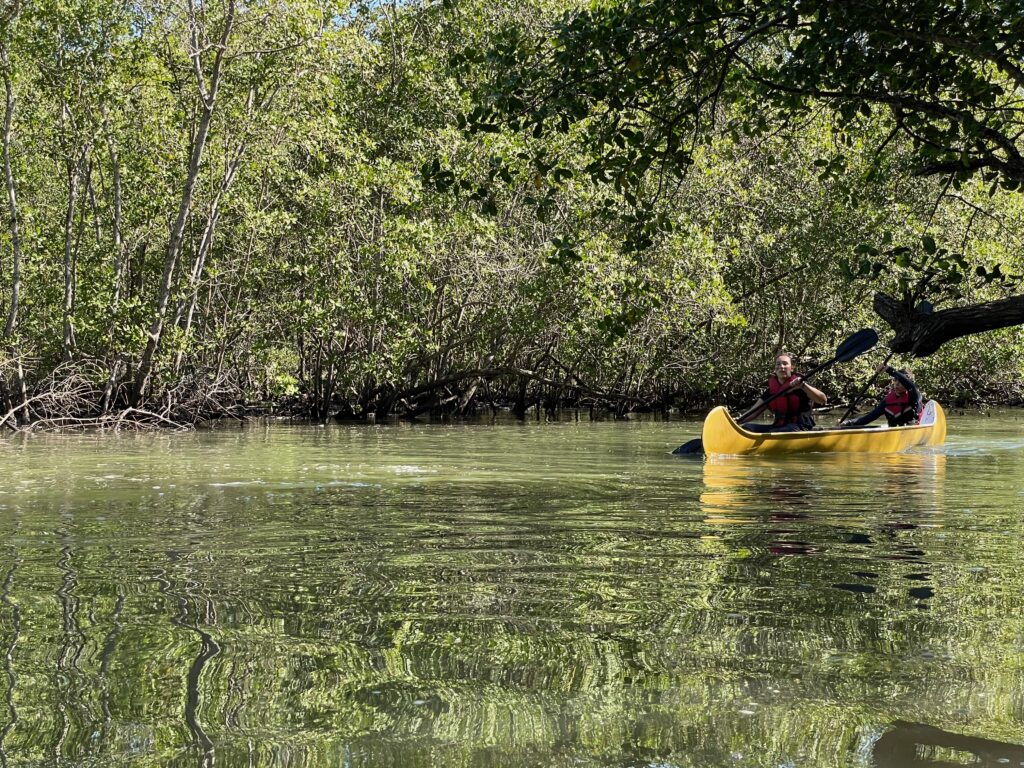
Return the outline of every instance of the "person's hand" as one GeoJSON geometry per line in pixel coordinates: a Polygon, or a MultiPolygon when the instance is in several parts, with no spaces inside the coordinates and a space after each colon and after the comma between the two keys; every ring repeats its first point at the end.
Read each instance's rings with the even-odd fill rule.
{"type": "Polygon", "coordinates": [[[847,419],[846,420],[842,420],[839,422],[839,426],[846,426],[850,424],[851,420],[847,419]]]}
{"type": "Polygon", "coordinates": [[[881,373],[885,371],[887,367],[887,365],[885,362],[881,362],[875,369],[876,373],[881,373]]]}

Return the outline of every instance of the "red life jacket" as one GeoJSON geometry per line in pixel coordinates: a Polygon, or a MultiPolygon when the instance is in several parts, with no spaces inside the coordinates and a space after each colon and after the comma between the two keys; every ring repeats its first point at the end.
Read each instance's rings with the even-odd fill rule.
{"type": "Polygon", "coordinates": [[[917,403],[911,400],[910,391],[905,391],[901,394],[897,394],[895,390],[889,389],[884,402],[886,419],[890,426],[902,426],[919,423],[920,415],[917,409],[917,403]]]}
{"type": "MultiPolygon", "coordinates": [[[[800,423],[800,416],[802,412],[802,402],[795,389],[783,397],[776,397],[769,400],[768,406],[775,416],[773,426],[780,426],[788,424],[800,423]]],[[[788,387],[796,381],[796,376],[792,375],[783,382],[779,382],[777,376],[771,376],[768,381],[768,390],[771,395],[775,395],[788,387]]]]}

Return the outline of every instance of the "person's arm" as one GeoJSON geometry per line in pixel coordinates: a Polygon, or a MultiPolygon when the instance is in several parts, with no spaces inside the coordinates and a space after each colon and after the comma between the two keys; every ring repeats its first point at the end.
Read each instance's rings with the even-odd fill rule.
{"type": "Polygon", "coordinates": [[[738,423],[744,424],[754,420],[764,413],[764,409],[762,409],[766,402],[765,396],[762,396],[748,409],[741,415],[744,416],[748,413],[755,412],[752,416],[743,419],[738,423]]]}
{"type": "Polygon", "coordinates": [[[819,406],[826,404],[827,398],[824,393],[801,379],[800,388],[808,397],[812,403],[819,406]]]}
{"type": "Polygon", "coordinates": [[[856,419],[848,420],[841,423],[845,426],[863,426],[868,424],[875,420],[884,414],[885,410],[885,402],[884,397],[876,406],[873,410],[862,416],[856,419]]]}
{"type": "Polygon", "coordinates": [[[886,366],[885,371],[902,385],[910,394],[912,399],[919,397],[919,394],[915,383],[898,370],[895,369],[889,366],[886,366]]]}

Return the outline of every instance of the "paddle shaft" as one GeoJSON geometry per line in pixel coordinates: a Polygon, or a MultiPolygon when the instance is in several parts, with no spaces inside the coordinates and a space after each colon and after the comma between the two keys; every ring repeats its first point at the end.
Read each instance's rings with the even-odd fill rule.
{"type": "MultiPolygon", "coordinates": [[[[840,423],[846,420],[855,410],[860,401],[875,381],[881,372],[876,370],[874,374],[851,402],[847,410],[840,419],[840,423]]],[[[883,362],[883,365],[888,365],[888,363],[895,353],[890,351],[883,362]]]]}

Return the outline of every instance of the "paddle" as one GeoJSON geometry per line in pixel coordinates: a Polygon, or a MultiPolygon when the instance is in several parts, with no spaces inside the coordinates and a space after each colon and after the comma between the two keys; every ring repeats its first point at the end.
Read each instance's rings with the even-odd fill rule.
{"type": "Polygon", "coordinates": [[[703,456],[703,443],[701,438],[695,438],[688,441],[672,451],[673,455],[684,455],[703,456]]]}
{"type": "MultiPolygon", "coordinates": [[[[847,410],[839,420],[840,424],[850,417],[851,414],[855,411],[858,404],[875,381],[881,372],[877,370],[865,385],[857,394],[850,404],[847,410]]],[[[882,363],[883,366],[887,365],[894,353],[891,350],[882,363]]]]}
{"type": "MultiPolygon", "coordinates": [[[[801,383],[814,375],[839,362],[846,362],[853,359],[874,347],[878,340],[878,336],[875,330],[869,328],[860,330],[849,337],[837,348],[835,356],[831,359],[817,366],[801,376],[800,382],[790,386],[774,395],[767,391],[760,399],[764,401],[761,405],[749,410],[737,419],[738,423],[743,423],[758,415],[766,408],[771,400],[785,395],[799,387],[801,383]]],[[[672,452],[677,455],[694,455],[703,454],[703,444],[701,438],[695,438],[683,444],[672,452]]]]}

